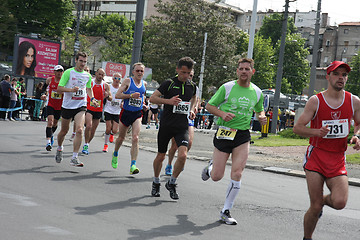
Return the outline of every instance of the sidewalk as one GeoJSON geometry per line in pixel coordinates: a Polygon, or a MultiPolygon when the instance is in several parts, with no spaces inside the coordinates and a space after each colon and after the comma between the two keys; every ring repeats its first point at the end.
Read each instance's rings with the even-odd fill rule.
{"type": "MultiPolygon", "coordinates": [[[[251,145],[250,147],[249,158],[246,165],[246,168],[298,177],[306,177],[302,168],[303,155],[305,152],[306,146],[296,147],[289,147],[269,148],[273,150],[268,152],[267,148],[258,147],[251,145]]],[[[188,159],[191,159],[203,161],[208,161],[212,158],[213,146],[212,142],[215,130],[195,129],[195,133],[193,145],[188,155],[188,159]]],[[[152,124],[150,129],[146,129],[146,125],[142,125],[140,136],[139,148],[143,150],[157,153],[157,131],[152,124]]],[[[349,179],[349,184],[353,186],[360,186],[360,166],[350,165],[347,166],[349,179]]],[[[123,144],[125,146],[131,147],[131,136],[129,133],[123,144]]],[[[231,165],[231,160],[229,160],[227,164],[231,165]]],[[[254,139],[256,142],[256,137],[254,139]]]]}

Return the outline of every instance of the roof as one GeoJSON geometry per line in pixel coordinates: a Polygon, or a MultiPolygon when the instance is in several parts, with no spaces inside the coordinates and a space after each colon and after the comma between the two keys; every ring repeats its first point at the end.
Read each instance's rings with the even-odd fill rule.
{"type": "Polygon", "coordinates": [[[340,26],[360,26],[360,22],[344,22],[340,24],[338,25],[340,26]]]}

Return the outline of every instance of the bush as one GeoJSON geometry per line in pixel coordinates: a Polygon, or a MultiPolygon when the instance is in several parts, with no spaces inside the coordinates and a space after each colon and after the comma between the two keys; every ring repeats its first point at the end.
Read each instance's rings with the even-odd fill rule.
{"type": "Polygon", "coordinates": [[[286,128],[288,129],[284,129],[284,130],[279,132],[278,134],[282,137],[285,138],[300,139],[306,139],[306,137],[303,137],[298,135],[294,133],[292,128],[286,128]]]}

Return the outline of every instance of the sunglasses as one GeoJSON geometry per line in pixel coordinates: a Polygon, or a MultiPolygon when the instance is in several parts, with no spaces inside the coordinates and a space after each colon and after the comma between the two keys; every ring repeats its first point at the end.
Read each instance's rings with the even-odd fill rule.
{"type": "Polygon", "coordinates": [[[137,72],[144,72],[144,70],[134,70],[137,72]]]}
{"type": "Polygon", "coordinates": [[[114,77],[115,80],[121,80],[121,78],[119,77],[114,77]]]}

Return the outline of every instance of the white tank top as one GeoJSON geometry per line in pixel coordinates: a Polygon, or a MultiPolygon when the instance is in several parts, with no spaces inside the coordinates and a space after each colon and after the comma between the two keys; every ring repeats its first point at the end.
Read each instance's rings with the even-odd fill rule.
{"type": "Polygon", "coordinates": [[[105,105],[104,108],[104,112],[106,112],[110,114],[119,115],[121,110],[120,106],[122,101],[122,99],[115,99],[115,96],[118,90],[119,89],[112,86],[114,85],[110,85],[110,91],[113,99],[112,100],[112,101],[107,100],[105,105]]]}

